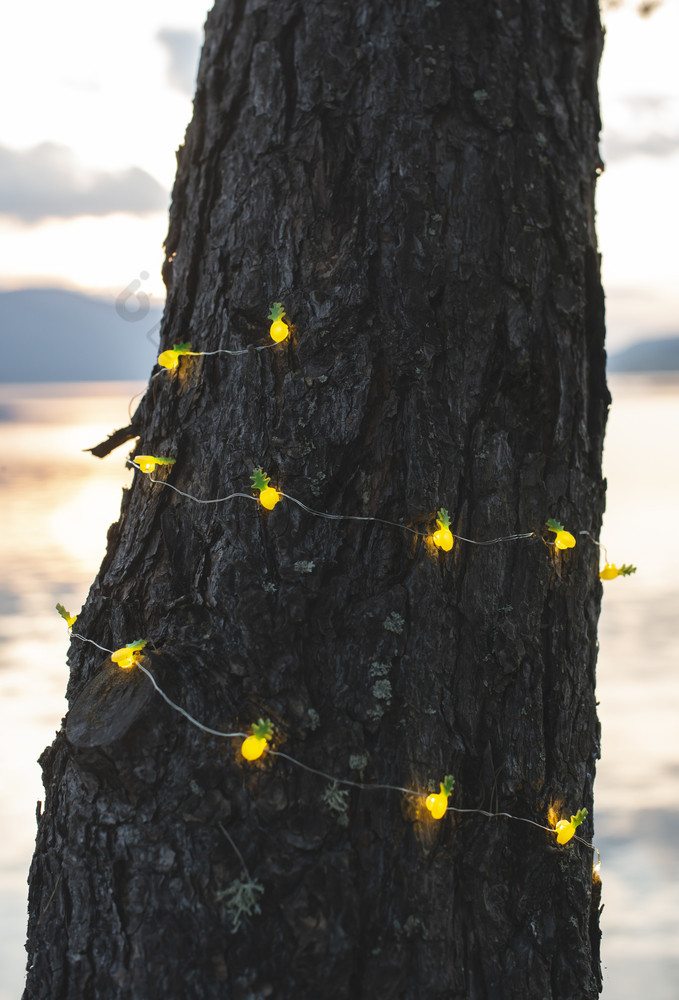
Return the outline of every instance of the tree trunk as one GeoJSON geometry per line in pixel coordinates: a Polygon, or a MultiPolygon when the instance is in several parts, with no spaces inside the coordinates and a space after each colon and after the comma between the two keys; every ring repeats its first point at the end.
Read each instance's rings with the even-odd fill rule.
{"type": "MultiPolygon", "coordinates": [[[[154,650],[143,661],[169,696],[213,729],[247,731],[260,715],[274,721],[272,748],[335,777],[435,791],[446,773],[457,779],[449,805],[506,812],[545,825],[551,801],[567,816],[586,805],[591,814],[578,833],[592,840],[591,799],[599,733],[594,688],[600,589],[596,544],[603,508],[601,456],[606,410],[603,310],[593,208],[599,123],[596,78],[602,39],[596,0],[497,0],[491,5],[453,0],[218,0],[208,19],[194,114],[178,164],[168,236],[163,347],[190,340],[195,352],[267,343],[268,307],[280,299],[294,328],[290,341],[269,350],[181,359],[179,370],[155,378],[136,416],[137,453],[176,457],[167,482],[204,500],[249,490],[251,470],[261,465],[276,486],[316,510],[387,519],[427,534],[444,506],[457,534],[477,541],[533,531],[536,535],[481,547],[459,539],[447,554],[413,533],[377,522],[323,520],[284,499],[270,512],[245,498],[200,505],[137,474],[75,631],[113,650],[143,635],[154,650]],[[576,534],[577,546],[561,553],[544,523],[553,516],[576,534]]],[[[170,709],[139,670],[115,674],[95,646],[73,641],[69,695],[78,712],[42,757],[46,796],[30,878],[29,973],[24,999],[190,998],[530,1000],[593,998],[599,991],[598,896],[590,849],[516,820],[453,812],[434,821],[419,798],[387,790],[344,789],[271,753],[247,764],[237,742],[206,735],[170,709]],[[250,915],[238,883],[247,881],[238,851],[258,891],[250,915]]]]}

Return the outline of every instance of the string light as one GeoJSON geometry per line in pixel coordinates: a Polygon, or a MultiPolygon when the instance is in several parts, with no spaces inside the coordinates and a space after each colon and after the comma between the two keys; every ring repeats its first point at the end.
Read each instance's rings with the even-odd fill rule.
{"type": "Polygon", "coordinates": [[[281,302],[274,302],[267,317],[272,321],[270,328],[270,335],[273,341],[277,343],[284,341],[289,336],[289,328],[282,318],[286,313],[281,302]]]}
{"type": "Polygon", "coordinates": [[[245,739],[241,747],[242,756],[249,761],[253,761],[261,757],[268,747],[268,742],[271,738],[273,734],[273,724],[270,719],[264,719],[260,718],[257,723],[252,725],[252,734],[245,739]]]}
{"type": "Polygon", "coordinates": [[[629,576],[633,574],[638,570],[636,566],[623,564],[619,569],[615,564],[606,563],[599,575],[602,580],[610,580],[620,576],[629,576]]]}
{"type": "Polygon", "coordinates": [[[177,370],[180,356],[206,357],[224,354],[231,356],[241,356],[249,354],[251,350],[259,351],[268,349],[277,345],[274,343],[269,343],[262,345],[253,345],[249,348],[232,350],[223,348],[212,351],[193,351],[189,349],[191,345],[187,343],[183,345],[175,345],[174,348],[161,353],[158,357],[158,363],[168,371],[177,370]]]}
{"type": "Polygon", "coordinates": [[[441,508],[437,513],[437,521],[438,529],[433,533],[432,538],[435,546],[447,552],[451,550],[454,543],[452,534],[450,530],[450,521],[448,513],[445,508],[441,508]]]}
{"type": "Polygon", "coordinates": [[[73,624],[77,621],[77,617],[70,614],[61,603],[56,603],[56,609],[62,618],[65,620],[69,630],[72,629],[73,624]]]}
{"type": "Polygon", "coordinates": [[[605,564],[599,575],[602,580],[610,580],[620,576],[629,576],[633,574],[638,570],[636,566],[623,564],[619,569],[615,564],[609,563],[606,547],[586,530],[581,530],[579,534],[588,537],[599,549],[603,556],[605,564]]]}
{"type": "Polygon", "coordinates": [[[259,500],[263,507],[270,510],[278,503],[281,498],[281,494],[272,487],[269,487],[270,477],[264,474],[262,468],[256,468],[251,475],[252,484],[252,488],[260,490],[259,500]]]}
{"type": "MultiPolygon", "coordinates": [[[[313,510],[294,498],[279,492],[269,485],[270,480],[259,467],[251,476],[253,488],[260,491],[259,500],[265,508],[271,510],[283,496],[314,515],[334,519],[371,520],[393,525],[411,532],[419,537],[424,537],[423,533],[404,525],[378,518],[349,515],[333,515],[313,510]]],[[[434,545],[446,552],[452,549],[455,538],[475,545],[485,545],[514,539],[536,537],[534,532],[516,534],[486,541],[477,541],[453,534],[450,529],[450,520],[448,512],[444,507],[437,510],[437,529],[431,536],[434,545]]],[[[190,342],[176,343],[172,349],[162,352],[158,358],[158,363],[169,370],[178,368],[180,356],[214,355],[219,353],[236,354],[246,354],[248,350],[234,351],[224,349],[208,352],[192,352],[190,342]]],[[[289,327],[283,320],[285,309],[281,302],[274,302],[267,317],[271,322],[270,335],[274,343],[280,343],[290,335],[289,327]]],[[[546,523],[547,528],[555,534],[554,545],[559,551],[574,547],[576,543],[575,537],[557,519],[549,518],[546,523]]],[[[154,471],[157,465],[174,464],[174,459],[151,456],[135,456],[135,461],[142,472],[149,474],[154,471]]],[[[636,571],[636,567],[623,564],[620,568],[607,562],[599,576],[605,580],[613,579],[618,576],[628,576],[636,571]]],[[[199,503],[219,502],[241,494],[232,494],[228,497],[211,500],[202,500],[176,489],[179,493],[199,503]]]]}
{"type": "MultiPolygon", "coordinates": [[[[163,480],[158,480],[149,476],[151,482],[157,485],[168,487],[178,494],[196,503],[203,504],[215,504],[222,503],[235,498],[241,498],[257,503],[256,498],[249,494],[237,492],[232,493],[224,497],[205,499],[198,498],[190,494],[179,489],[172,484],[163,480]]],[[[143,472],[135,460],[128,460],[127,464],[143,472]]]]}
{"type": "Polygon", "coordinates": [[[273,725],[270,719],[260,718],[251,728],[251,733],[221,731],[204,725],[171,699],[158,684],[151,672],[141,659],[141,651],[148,642],[142,639],[114,651],[100,645],[87,637],[72,633],[73,637],[89,643],[110,655],[112,660],[124,669],[136,667],[147,676],[156,691],[172,709],[187,719],[193,726],[210,735],[228,739],[242,738],[241,754],[248,760],[256,760],[265,753],[269,756],[282,759],[307,772],[318,776],[335,785],[367,791],[387,790],[403,794],[420,800],[424,797],[424,804],[434,819],[439,820],[448,812],[463,815],[480,815],[490,819],[503,818],[533,826],[556,837],[559,844],[566,844],[573,838],[595,853],[601,859],[596,847],[574,834],[576,829],[587,815],[587,809],[581,809],[568,821],[558,819],[554,808],[550,806],[548,816],[549,826],[545,826],[533,820],[506,812],[492,812],[479,808],[466,808],[448,805],[448,800],[455,784],[453,775],[446,775],[440,786],[440,792],[423,796],[418,790],[386,783],[368,783],[337,777],[307,764],[284,752],[270,749],[268,742],[273,734],[273,725]]]}
{"type": "MultiPolygon", "coordinates": [[[[212,356],[218,354],[225,354],[233,356],[249,354],[248,348],[238,350],[220,349],[213,351],[193,351],[191,342],[175,343],[172,348],[164,351],[158,355],[157,362],[161,367],[169,371],[176,371],[179,366],[179,359],[183,356],[212,356]]],[[[271,320],[270,335],[274,344],[258,345],[253,349],[258,350],[265,349],[283,341],[289,336],[289,328],[282,318],[285,314],[284,306],[279,302],[274,302],[267,317],[271,320]]]]}
{"type": "Polygon", "coordinates": [[[569,532],[565,530],[563,525],[554,519],[549,519],[546,523],[547,528],[551,531],[555,533],[556,536],[553,544],[559,549],[563,550],[574,547],[576,543],[574,536],[569,532]]]}
{"type": "Polygon", "coordinates": [[[166,350],[159,355],[157,361],[160,366],[170,370],[174,370],[178,368],[180,356],[193,355],[190,342],[174,344],[172,349],[166,350]]]}
{"type": "MultiPolygon", "coordinates": [[[[150,478],[151,483],[169,488],[193,502],[204,504],[222,503],[235,498],[242,498],[250,500],[262,500],[262,490],[270,490],[262,504],[271,503],[270,510],[280,498],[285,498],[313,516],[335,521],[353,521],[377,523],[397,528],[424,539],[431,536],[408,525],[375,516],[342,514],[333,514],[311,508],[296,497],[274,489],[267,485],[270,477],[265,476],[261,469],[257,469],[251,474],[252,488],[260,489],[260,498],[239,492],[234,492],[220,498],[200,498],[179,489],[167,481],[150,478]],[[263,485],[257,485],[254,481],[256,476],[263,485]]],[[[488,546],[511,541],[535,538],[537,533],[531,531],[502,536],[486,540],[475,540],[451,532],[452,539],[478,546],[488,546]]],[[[139,469],[135,456],[135,460],[128,460],[128,464],[139,469]]]]}
{"type": "Polygon", "coordinates": [[[448,809],[448,799],[454,786],[455,781],[453,775],[446,775],[443,782],[440,783],[440,792],[431,794],[426,797],[425,804],[434,819],[439,820],[445,815],[448,809]]]}
{"type": "Polygon", "coordinates": [[[584,808],[578,810],[576,814],[571,816],[570,820],[563,819],[559,820],[553,806],[550,806],[548,813],[548,820],[556,832],[557,842],[561,845],[567,844],[575,835],[575,831],[582,823],[588,814],[588,810],[584,808]]]}
{"type": "MultiPolygon", "coordinates": [[[[105,653],[112,654],[114,651],[97,643],[93,640],[78,633],[73,632],[71,636],[94,646],[105,653]]],[[[137,666],[141,665],[138,661],[137,666]]]]}
{"type": "MultiPolygon", "coordinates": [[[[247,761],[255,761],[265,754],[283,759],[334,784],[366,790],[384,789],[398,792],[421,799],[434,820],[440,820],[449,812],[479,814],[490,818],[501,817],[529,824],[555,835],[558,845],[567,845],[573,838],[597,851],[574,833],[588,815],[586,808],[580,809],[569,820],[557,818],[551,806],[548,818],[550,826],[545,827],[533,820],[503,812],[492,813],[482,809],[469,809],[448,805],[456,781],[452,775],[446,775],[440,785],[440,791],[423,796],[416,790],[388,784],[369,784],[335,777],[308,765],[281,751],[271,749],[268,744],[274,733],[272,720],[261,718],[252,725],[250,733],[228,733],[205,726],[165,694],[142,659],[147,640],[140,639],[112,652],[84,636],[73,633],[72,635],[110,654],[111,660],[124,670],[137,667],[148,677],[156,691],[172,709],[184,716],[191,724],[208,734],[229,738],[242,738],[241,753],[247,761]]],[[[502,542],[536,537],[535,532],[520,533],[483,541],[473,540],[451,533],[449,512],[444,508],[437,510],[437,529],[430,536],[407,525],[371,516],[332,514],[314,510],[295,498],[281,492],[270,486],[270,479],[260,466],[251,474],[252,488],[259,491],[258,499],[242,493],[233,493],[221,498],[203,500],[192,496],[161,480],[151,479],[153,483],[165,486],[198,503],[220,503],[236,497],[258,500],[269,511],[284,497],[312,515],[334,520],[372,521],[399,528],[422,538],[430,537],[435,546],[445,552],[451,551],[455,538],[475,545],[491,545],[502,542]]],[[[224,353],[232,355],[247,354],[249,349],[233,351],[224,349],[207,352],[192,352],[190,342],[176,344],[158,356],[158,364],[167,371],[177,370],[181,356],[204,356],[224,353]]],[[[271,324],[269,332],[273,343],[253,348],[260,350],[285,341],[290,334],[290,327],[282,320],[286,313],[281,302],[274,302],[268,315],[271,324]]],[[[174,458],[138,454],[131,464],[149,476],[159,466],[176,464],[174,458]]],[[[545,524],[555,535],[553,545],[560,550],[571,548],[576,544],[574,536],[559,522],[551,518],[545,524]]],[[[600,574],[602,579],[631,575],[637,567],[623,565],[619,568],[607,562],[600,574]]],[[[56,608],[70,629],[77,619],[58,604],[56,608]]],[[[592,868],[596,875],[600,867],[600,861],[592,868]]]]}
{"type": "Polygon", "coordinates": [[[147,640],[143,639],[139,639],[111,653],[111,660],[115,663],[122,669],[129,669],[138,664],[138,660],[142,649],[147,645],[147,640]]]}
{"type": "Polygon", "coordinates": [[[135,455],[133,461],[144,474],[149,474],[155,471],[156,466],[170,466],[176,463],[176,458],[159,456],[145,455],[135,455]]]}
{"type": "MultiPolygon", "coordinates": [[[[270,510],[284,497],[308,513],[325,519],[341,521],[348,520],[379,523],[398,528],[421,538],[430,537],[436,547],[449,552],[456,540],[479,546],[487,546],[510,541],[536,538],[536,532],[516,533],[487,540],[471,539],[451,532],[449,515],[445,507],[437,510],[437,531],[430,535],[404,524],[373,516],[332,514],[311,508],[295,497],[269,486],[270,478],[258,467],[251,475],[252,488],[260,491],[259,499],[236,491],[224,497],[207,499],[200,498],[179,489],[168,482],[151,478],[154,484],[169,487],[179,494],[197,503],[221,503],[235,498],[258,499],[264,507],[270,510]]],[[[575,546],[576,541],[572,533],[565,530],[561,523],[550,518],[546,523],[547,528],[555,534],[554,546],[562,550],[575,546]]],[[[153,472],[153,464],[174,464],[175,459],[146,456],[136,456],[128,463],[144,472],[153,472]]],[[[608,562],[600,574],[602,579],[611,579],[617,576],[628,576],[637,571],[636,567],[624,564],[619,568],[608,562]]],[[[587,536],[603,550],[602,545],[586,531],[580,531],[581,535],[587,536]]]]}

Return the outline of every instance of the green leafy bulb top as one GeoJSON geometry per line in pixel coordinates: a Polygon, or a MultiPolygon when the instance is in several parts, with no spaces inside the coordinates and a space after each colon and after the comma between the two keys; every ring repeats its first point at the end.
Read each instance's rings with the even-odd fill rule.
{"type": "Polygon", "coordinates": [[[56,609],[60,615],[66,622],[70,629],[77,619],[77,616],[71,615],[65,608],[63,604],[57,603],[56,605],[56,609]]]}
{"type": "Polygon", "coordinates": [[[253,736],[260,739],[270,740],[273,734],[273,724],[270,718],[264,719],[260,717],[257,723],[254,723],[251,728],[253,736]]]}
{"type": "Polygon", "coordinates": [[[576,828],[582,824],[586,818],[588,814],[588,810],[585,808],[580,808],[576,814],[571,816],[571,820],[570,821],[574,828],[576,828]]]}
{"type": "Polygon", "coordinates": [[[132,651],[139,651],[144,648],[147,644],[148,640],[141,638],[131,643],[127,644],[124,648],[132,651]]]}
{"type": "Polygon", "coordinates": [[[437,523],[441,529],[450,529],[450,518],[447,509],[441,507],[437,512],[437,523]]]}
{"type": "Polygon", "coordinates": [[[270,309],[269,313],[267,318],[274,323],[282,319],[285,314],[285,310],[281,302],[274,302],[270,309]]]}
{"type": "Polygon", "coordinates": [[[270,481],[270,477],[266,475],[261,468],[255,468],[251,475],[252,487],[253,489],[257,489],[261,491],[267,489],[270,481]]]}
{"type": "Polygon", "coordinates": [[[446,775],[441,785],[441,790],[446,796],[450,795],[453,789],[455,782],[454,776],[450,775],[446,775]]]}

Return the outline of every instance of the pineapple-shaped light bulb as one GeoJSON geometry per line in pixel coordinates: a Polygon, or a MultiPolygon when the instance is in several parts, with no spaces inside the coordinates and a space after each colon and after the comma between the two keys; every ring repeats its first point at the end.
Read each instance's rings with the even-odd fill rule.
{"type": "Polygon", "coordinates": [[[191,344],[187,342],[183,343],[175,344],[172,349],[168,349],[159,355],[157,361],[160,366],[170,370],[178,369],[179,360],[180,356],[191,354],[191,344]]]}
{"type": "Polygon", "coordinates": [[[250,761],[256,760],[264,753],[273,734],[273,725],[270,719],[264,719],[260,718],[252,727],[252,734],[245,739],[241,747],[241,752],[244,758],[250,761]]]}
{"type": "Polygon", "coordinates": [[[623,564],[619,569],[615,564],[606,563],[606,564],[599,574],[602,580],[610,580],[620,576],[629,576],[636,572],[636,566],[623,564]]]}
{"type": "Polygon", "coordinates": [[[157,465],[166,465],[170,466],[176,463],[176,459],[168,457],[147,455],[137,455],[132,459],[139,467],[142,472],[148,474],[154,472],[157,465]]]}
{"type": "Polygon", "coordinates": [[[256,468],[251,475],[252,484],[252,488],[260,490],[260,494],[259,499],[263,507],[271,511],[281,497],[279,492],[269,485],[270,479],[261,468],[256,468]]]}
{"type": "Polygon", "coordinates": [[[127,645],[115,651],[111,655],[111,660],[115,663],[122,669],[131,669],[136,663],[141,651],[147,643],[147,640],[139,639],[134,642],[127,645]]]}
{"type": "Polygon", "coordinates": [[[448,806],[448,798],[452,791],[454,784],[454,777],[448,774],[440,784],[440,792],[431,794],[426,797],[425,804],[434,819],[441,819],[446,813],[448,806]]]}
{"type": "Polygon", "coordinates": [[[546,523],[547,528],[556,534],[554,542],[556,548],[563,550],[574,547],[576,543],[574,536],[570,532],[566,531],[563,525],[554,519],[549,519],[546,523]]]}
{"type": "Polygon", "coordinates": [[[270,336],[276,343],[284,341],[289,335],[289,328],[282,318],[286,313],[281,302],[274,302],[268,315],[268,319],[272,320],[270,328],[270,336]]]}
{"type": "Polygon", "coordinates": [[[437,513],[437,521],[438,529],[433,533],[432,538],[435,546],[447,552],[452,549],[454,542],[453,536],[450,530],[450,521],[448,513],[445,508],[441,508],[437,513]]]}
{"type": "Polygon", "coordinates": [[[572,815],[570,821],[563,819],[555,823],[555,830],[557,837],[557,843],[564,845],[570,841],[575,834],[575,830],[580,826],[588,814],[588,810],[584,808],[579,810],[574,816],[572,815]]]}
{"type": "Polygon", "coordinates": [[[57,603],[56,608],[61,617],[65,620],[67,625],[70,630],[77,619],[77,617],[70,614],[61,603],[57,603]]]}

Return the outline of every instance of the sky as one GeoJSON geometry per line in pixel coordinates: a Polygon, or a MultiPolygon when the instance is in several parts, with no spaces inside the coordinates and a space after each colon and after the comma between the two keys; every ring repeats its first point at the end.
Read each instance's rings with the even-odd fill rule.
{"type": "MultiPolygon", "coordinates": [[[[114,5],[97,5],[88,0],[35,0],[30,4],[6,5],[0,21],[0,90],[6,96],[0,109],[0,290],[48,285],[116,295],[136,280],[154,303],[162,303],[164,292],[160,271],[176,152],[191,116],[196,66],[209,0],[120,0],[114,5]]],[[[602,153],[607,167],[598,184],[598,227],[607,300],[609,350],[640,339],[679,333],[678,251],[679,207],[676,184],[679,165],[679,75],[676,68],[676,40],[679,36],[679,0],[665,0],[649,18],[637,15],[637,0],[628,0],[605,13],[607,36],[600,81],[604,127],[602,153]]]]}

